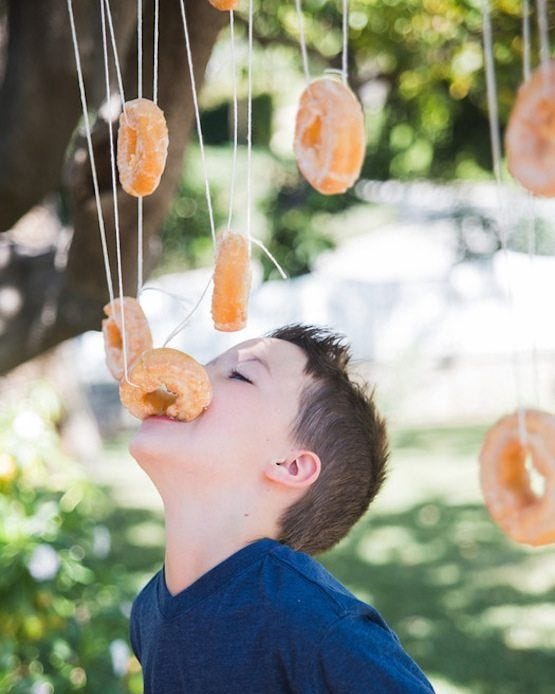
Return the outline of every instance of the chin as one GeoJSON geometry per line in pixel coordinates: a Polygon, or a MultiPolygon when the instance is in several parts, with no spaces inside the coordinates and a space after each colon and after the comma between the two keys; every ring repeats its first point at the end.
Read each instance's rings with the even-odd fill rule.
{"type": "Polygon", "coordinates": [[[143,420],[129,443],[129,451],[141,467],[146,469],[150,464],[159,463],[164,460],[177,458],[183,451],[183,438],[182,423],[167,419],[155,418],[148,418],[143,420]]]}

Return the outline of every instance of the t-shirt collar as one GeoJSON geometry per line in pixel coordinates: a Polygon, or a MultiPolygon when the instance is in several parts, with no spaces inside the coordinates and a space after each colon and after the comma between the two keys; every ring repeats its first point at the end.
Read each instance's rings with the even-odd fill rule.
{"type": "Polygon", "coordinates": [[[270,538],[260,538],[248,544],[203,574],[189,586],[174,596],[169,592],[166,582],[164,564],[159,572],[156,591],[158,608],[164,617],[171,617],[188,609],[214,591],[226,585],[229,580],[255,561],[261,558],[280,544],[277,540],[270,538]]]}

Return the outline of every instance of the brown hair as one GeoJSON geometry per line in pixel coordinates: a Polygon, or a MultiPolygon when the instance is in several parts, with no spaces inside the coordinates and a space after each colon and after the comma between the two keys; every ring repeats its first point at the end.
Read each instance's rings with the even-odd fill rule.
{"type": "Polygon", "coordinates": [[[277,540],[301,551],[311,554],[324,552],[341,540],[364,513],[385,479],[388,448],[385,420],[377,413],[373,398],[373,392],[351,380],[347,370],[351,357],[350,349],[342,336],[327,329],[298,324],[292,324],[273,331],[268,336],[292,342],[303,350],[307,359],[304,372],[311,378],[301,393],[299,410],[293,423],[292,436],[297,445],[309,448],[319,456],[322,464],[319,476],[302,497],[284,511],[278,520],[280,531],[277,540]]]}

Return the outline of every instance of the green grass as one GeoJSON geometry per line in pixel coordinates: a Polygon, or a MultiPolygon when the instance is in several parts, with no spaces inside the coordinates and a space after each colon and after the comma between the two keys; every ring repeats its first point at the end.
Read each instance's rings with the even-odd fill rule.
{"type": "MultiPolygon", "coordinates": [[[[360,598],[374,605],[399,636],[405,648],[423,668],[441,694],[547,694],[555,690],[555,551],[551,548],[535,550],[513,544],[492,523],[482,503],[478,480],[477,456],[484,431],[484,427],[404,430],[394,433],[390,475],[384,489],[364,517],[336,547],[317,559],[360,598]]],[[[151,485],[144,475],[131,477],[133,484],[113,489],[122,506],[114,511],[111,521],[115,552],[137,588],[160,566],[163,559],[163,526],[158,506],[148,510],[132,508],[136,484],[151,485]]],[[[109,459],[119,458],[120,476],[136,465],[119,445],[109,450],[109,459]]]]}

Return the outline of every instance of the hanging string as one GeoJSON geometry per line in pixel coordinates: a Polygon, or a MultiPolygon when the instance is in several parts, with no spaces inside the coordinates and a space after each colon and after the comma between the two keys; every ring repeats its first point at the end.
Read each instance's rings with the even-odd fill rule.
{"type": "Polygon", "coordinates": [[[247,238],[251,243],[252,239],[251,225],[252,221],[251,217],[252,211],[252,79],[253,45],[253,0],[249,0],[248,19],[248,87],[247,110],[247,222],[246,224],[247,238]]]}
{"type": "Polygon", "coordinates": [[[159,40],[159,0],[154,0],[154,48],[153,52],[154,56],[153,65],[153,101],[156,105],[158,102],[158,62],[159,40]]]}
{"type": "Polygon", "coordinates": [[[544,68],[548,65],[550,57],[549,40],[547,14],[546,0],[537,0],[538,25],[540,44],[540,57],[541,63],[544,68]]]}
{"type": "MultiPolygon", "coordinates": [[[[120,309],[121,332],[123,347],[123,355],[124,377],[125,381],[131,385],[135,385],[128,379],[127,336],[124,306],[123,276],[121,254],[118,199],[117,194],[117,183],[113,129],[111,118],[108,118],[108,122],[112,187],[114,214],[114,222],[116,241],[116,249],[119,293],[120,302],[119,311],[120,309]]],[[[105,8],[103,0],[100,0],[104,67],[106,98],[106,102],[109,103],[111,98],[107,41],[105,8]]]]}
{"type": "Polygon", "coordinates": [[[110,301],[113,302],[114,296],[106,238],[104,221],[100,198],[99,188],[92,141],[91,132],[85,88],[81,64],[79,48],[73,12],[72,0],[67,0],[67,4],[69,16],[77,73],[80,96],[83,115],[85,126],[87,143],[92,175],[94,192],[103,257],[110,301]]]}
{"type": "MultiPolygon", "coordinates": [[[[253,43],[253,0],[249,0],[248,59],[248,95],[247,118],[247,238],[265,252],[274,264],[283,278],[288,277],[277,261],[260,240],[253,238],[251,233],[252,197],[252,65],[253,43]]],[[[195,116],[205,187],[205,193],[207,204],[214,250],[216,253],[216,236],[214,218],[211,200],[210,187],[207,171],[206,157],[202,132],[198,99],[184,0],[180,0],[180,4],[189,71],[195,116]]],[[[238,108],[237,97],[234,19],[233,11],[230,11],[230,25],[231,59],[233,74],[233,111],[234,115],[233,138],[233,156],[228,215],[228,229],[231,225],[236,175],[236,161],[238,146],[238,108]]],[[[196,304],[185,318],[177,325],[164,342],[164,347],[180,332],[187,326],[201,303],[213,279],[213,274],[196,304]]]]}
{"type": "Polygon", "coordinates": [[[250,243],[253,243],[264,251],[274,265],[283,279],[287,279],[288,276],[275,258],[262,242],[252,236],[252,128],[252,77],[253,39],[253,0],[249,0],[248,25],[248,87],[247,110],[247,225],[247,237],[250,243]]]}
{"type": "Polygon", "coordinates": [[[506,267],[507,277],[507,297],[512,313],[512,358],[517,402],[519,437],[523,446],[527,447],[528,437],[524,417],[522,390],[517,345],[517,326],[514,296],[511,279],[510,262],[507,245],[506,232],[508,225],[507,212],[503,197],[501,173],[501,154],[499,121],[497,103],[497,91],[493,53],[493,47],[491,21],[489,0],[482,0],[483,37],[487,96],[494,176],[495,176],[498,205],[502,221],[499,225],[499,235],[506,267]]]}
{"type": "Polygon", "coordinates": [[[120,98],[125,115],[125,97],[122,76],[121,67],[118,54],[113,24],[110,4],[110,0],[105,0],[106,15],[108,20],[108,24],[116,73],[120,98]]]}
{"type": "Polygon", "coordinates": [[[343,41],[342,54],[342,81],[346,86],[348,83],[348,27],[349,7],[348,0],[343,0],[343,16],[342,37],[343,41]]]}
{"type": "Polygon", "coordinates": [[[201,127],[196,85],[190,43],[187,20],[185,11],[184,0],[180,0],[181,13],[185,40],[188,64],[192,93],[200,152],[203,169],[205,188],[205,193],[207,204],[214,251],[216,250],[216,236],[214,219],[207,173],[206,159],[201,127]]]}
{"type": "Polygon", "coordinates": [[[173,338],[186,327],[199,307],[207,292],[213,279],[214,275],[212,274],[209,279],[199,299],[186,317],[177,325],[164,342],[163,347],[166,347],[173,338]]]}
{"type": "Polygon", "coordinates": [[[494,175],[498,188],[498,192],[501,184],[501,151],[499,121],[497,99],[497,91],[493,53],[492,34],[489,3],[489,0],[482,0],[483,35],[485,59],[486,85],[490,134],[494,175]]]}
{"type": "MultiPolygon", "coordinates": [[[[137,296],[139,295],[143,282],[143,196],[137,197],[137,296]]],[[[142,23],[142,0],[137,0],[137,66],[138,98],[142,98],[143,94],[142,75],[143,50],[142,23]]]]}
{"type": "Polygon", "coordinates": [[[275,258],[263,243],[263,242],[251,236],[250,241],[263,250],[275,266],[278,271],[283,279],[289,279],[287,274],[275,258]]]}
{"type": "Polygon", "coordinates": [[[531,56],[530,25],[530,13],[529,0],[523,0],[522,19],[523,49],[523,77],[525,82],[530,78],[531,72],[531,56]]]}
{"type": "Polygon", "coordinates": [[[138,98],[142,98],[142,48],[143,50],[142,42],[142,0],[137,0],[137,80],[138,98]]]}
{"type": "Polygon", "coordinates": [[[231,230],[235,187],[236,173],[236,167],[238,143],[238,110],[237,87],[236,65],[235,54],[234,19],[234,12],[230,9],[230,35],[231,57],[232,80],[233,102],[233,145],[232,166],[229,195],[229,206],[227,228],[231,230]]]}
{"type": "Polygon", "coordinates": [[[137,219],[138,241],[137,264],[137,295],[139,295],[143,284],[143,197],[141,196],[136,199],[138,200],[137,207],[137,219]]]}
{"type": "Polygon", "coordinates": [[[301,5],[301,0],[295,0],[298,23],[300,46],[303,64],[303,68],[305,76],[306,81],[310,83],[310,76],[308,64],[308,60],[306,43],[305,39],[303,17],[301,5]]]}
{"type": "MultiPolygon", "coordinates": [[[[536,238],[535,224],[536,216],[536,208],[533,196],[526,192],[525,199],[527,204],[525,214],[527,221],[527,248],[531,280],[533,284],[536,280],[535,266],[536,238]]],[[[530,20],[530,7],[529,0],[523,0],[522,7],[522,29],[523,51],[523,81],[529,80],[531,75],[531,43],[530,20]]],[[[531,312],[531,319],[534,323],[531,330],[531,354],[533,399],[537,407],[540,408],[539,368],[536,321],[531,312]]]]}
{"type": "MultiPolygon", "coordinates": [[[[527,198],[529,205],[527,231],[527,248],[531,279],[533,285],[537,286],[537,276],[535,271],[536,238],[535,223],[536,215],[534,201],[528,194],[527,198]]],[[[540,396],[539,357],[537,339],[537,319],[532,312],[530,318],[534,321],[534,325],[531,331],[531,345],[532,379],[534,401],[539,409],[540,405],[540,396]]]]}
{"type": "Polygon", "coordinates": [[[151,291],[158,292],[171,298],[177,301],[183,305],[181,306],[187,307],[190,305],[191,301],[180,295],[170,292],[159,287],[149,286],[143,286],[141,290],[141,294],[147,291],[151,291]]]}

